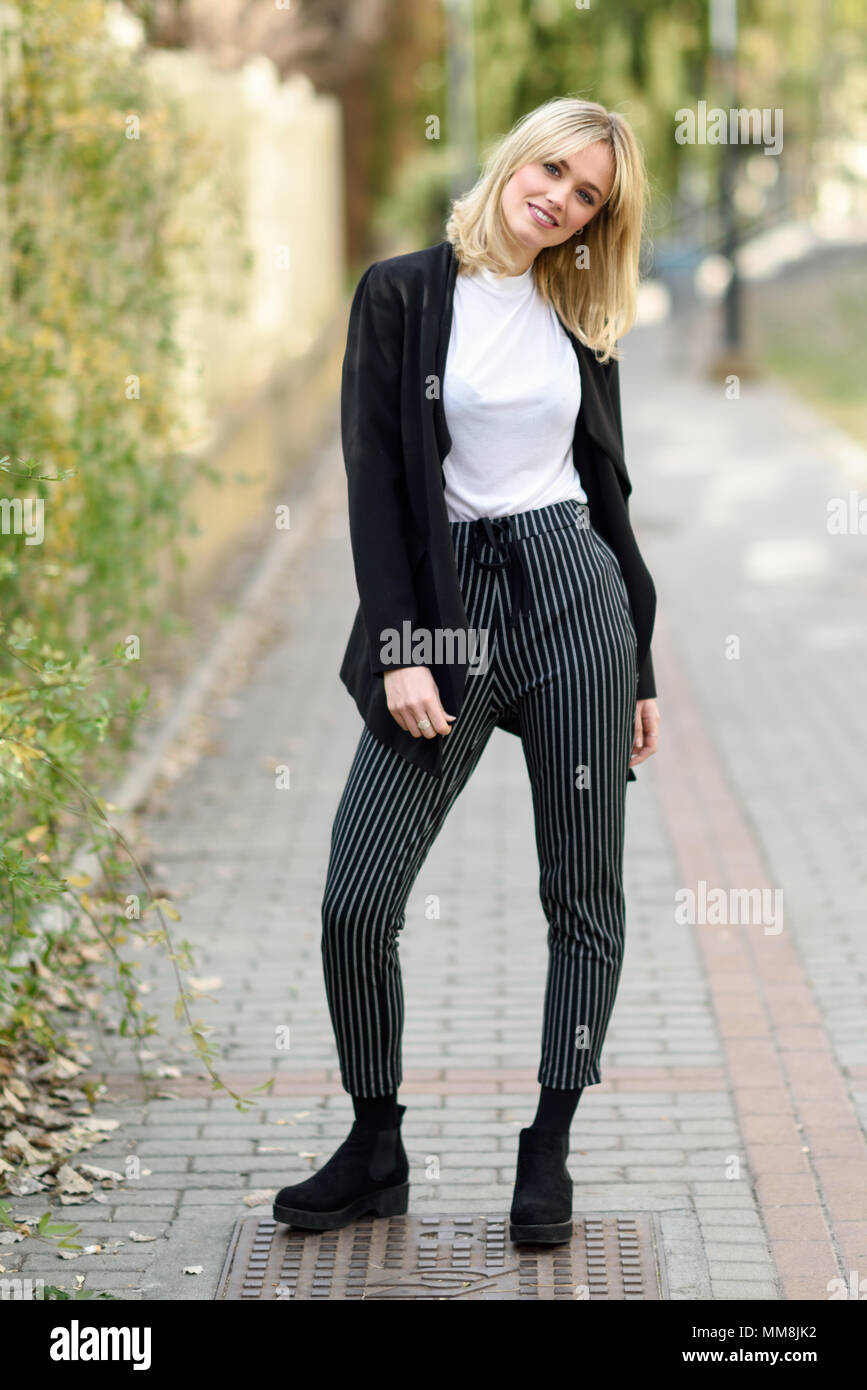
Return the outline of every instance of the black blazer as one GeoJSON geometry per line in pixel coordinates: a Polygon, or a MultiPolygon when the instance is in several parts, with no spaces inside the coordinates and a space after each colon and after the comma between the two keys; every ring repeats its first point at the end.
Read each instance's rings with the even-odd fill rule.
{"type": "MultiPolygon", "coordinates": [[[[442,462],[452,446],[441,398],[458,262],[449,240],[435,246],[373,263],[361,276],[352,301],[342,373],[341,438],[347,476],[350,535],[360,601],[339,673],[373,735],[437,778],[441,773],[443,736],[414,738],[399,726],[387,708],[379,634],[390,628],[403,633],[403,622],[430,630],[468,629],[445,500],[442,462]]],[[[593,353],[567,331],[580,367],[581,395],[572,452],[587,497],[591,523],[615,552],[628,590],[638,644],[638,699],[656,695],[650,649],[657,594],[633,534],[627,509],[631,484],[624,461],[617,361],[601,366],[593,353]]],[[[466,663],[430,665],[445,711],[459,717],[465,689],[466,663]]],[[[518,735],[518,719],[504,717],[497,726],[518,735]]]]}

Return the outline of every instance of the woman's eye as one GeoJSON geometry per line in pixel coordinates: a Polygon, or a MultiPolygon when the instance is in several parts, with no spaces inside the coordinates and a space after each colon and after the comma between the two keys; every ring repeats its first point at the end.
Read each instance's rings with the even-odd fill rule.
{"type": "MultiPolygon", "coordinates": [[[[584,190],[577,190],[577,195],[586,205],[593,206],[594,202],[593,198],[584,190]]],[[[557,165],[550,163],[543,163],[543,168],[547,170],[551,170],[559,176],[560,171],[557,165]]]]}

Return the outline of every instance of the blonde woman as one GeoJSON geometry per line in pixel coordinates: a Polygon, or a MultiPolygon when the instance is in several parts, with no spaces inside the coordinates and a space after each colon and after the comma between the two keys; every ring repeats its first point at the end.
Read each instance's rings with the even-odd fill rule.
{"type": "Polygon", "coordinates": [[[334,820],[322,910],[324,978],[344,1087],[353,1099],[355,1122],[346,1140],[314,1176],[279,1192],[274,1219],[308,1229],[335,1229],[362,1215],[406,1212],[409,1170],[400,1130],[402,991],[397,945],[409,892],[445,819],[497,726],[521,738],[529,772],[549,951],[536,1117],[521,1133],[509,1231],[514,1242],[560,1243],[572,1235],[572,1181],[567,1168],[570,1124],[583,1087],[601,1082],[599,1060],[621,970],[625,922],[622,870],[626,787],[635,766],[656,752],[659,718],[650,649],[656,594],[631,529],[620,414],[617,341],[634,322],[646,181],[639,145],[624,118],[591,101],[560,97],[529,113],[497,144],[474,188],[453,204],[445,242],[372,264],[361,277],[352,303],[342,381],[341,415],[352,549],[360,603],[339,674],[365,721],[334,820]]]}

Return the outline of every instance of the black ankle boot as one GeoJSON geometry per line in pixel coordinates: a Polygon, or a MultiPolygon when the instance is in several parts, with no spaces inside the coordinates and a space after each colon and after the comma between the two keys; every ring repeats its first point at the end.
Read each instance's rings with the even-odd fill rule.
{"type": "Polygon", "coordinates": [[[390,1129],[375,1129],[356,1120],[347,1138],[324,1165],[306,1181],[282,1189],[274,1200],[273,1215],[275,1220],[292,1226],[313,1230],[333,1230],[344,1226],[357,1217],[369,1212],[379,1216],[402,1214],[407,1211],[409,1188],[409,1166],[400,1131],[400,1124],[406,1107],[400,1105],[397,1125],[390,1129]]]}
{"type": "Polygon", "coordinates": [[[568,1150],[568,1135],[525,1128],[520,1133],[516,1181],[510,1215],[510,1238],[513,1243],[555,1244],[568,1242],[572,1236],[572,1210],[573,1182],[566,1166],[568,1150]]]}

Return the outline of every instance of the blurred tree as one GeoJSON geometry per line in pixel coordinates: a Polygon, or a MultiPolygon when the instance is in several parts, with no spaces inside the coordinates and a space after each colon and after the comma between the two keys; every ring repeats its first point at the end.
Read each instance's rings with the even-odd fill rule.
{"type": "Polygon", "coordinates": [[[318,91],[335,95],[341,103],[344,139],[348,258],[351,266],[370,249],[366,244],[376,202],[388,191],[396,169],[423,138],[417,75],[440,56],[442,24],[439,0],[411,6],[404,0],[294,0],[288,6],[252,4],[247,0],[124,0],[127,9],[143,22],[148,43],[157,46],[207,49],[216,64],[232,68],[261,53],[272,61],[282,77],[299,72],[306,74],[318,91]]]}
{"type": "MultiPolygon", "coordinates": [[[[127,7],[144,20],[151,43],[208,48],[216,62],[234,66],[255,52],[268,54],[283,75],[302,70],[319,90],[335,93],[343,108],[346,161],[347,232],[351,263],[366,253],[365,234],[386,194],[389,234],[429,238],[447,209],[447,104],[444,83],[444,0],[294,0],[287,9],[240,0],[126,0],[127,7]],[[426,117],[434,115],[442,122],[440,136],[432,138],[426,117]]],[[[701,207],[718,156],[716,146],[680,146],[674,139],[675,111],[704,99],[713,104],[709,71],[709,0],[592,0],[585,9],[569,0],[474,0],[476,95],[479,155],[524,112],[555,95],[576,94],[596,99],[628,116],[646,148],[658,226],[668,218],[669,200],[686,215],[685,235],[710,235],[701,207]]],[[[857,126],[864,99],[857,82],[867,47],[862,0],[739,0],[739,103],[785,111],[786,158],[777,165],[784,178],[775,191],[747,190],[755,215],[771,217],[796,204],[802,212],[835,163],[845,180],[843,144],[864,137],[857,126]]]]}
{"type": "Polygon", "coordinates": [[[155,47],[175,48],[188,46],[191,40],[192,26],[187,0],[126,0],[126,8],[142,21],[148,43],[155,47]]]}

